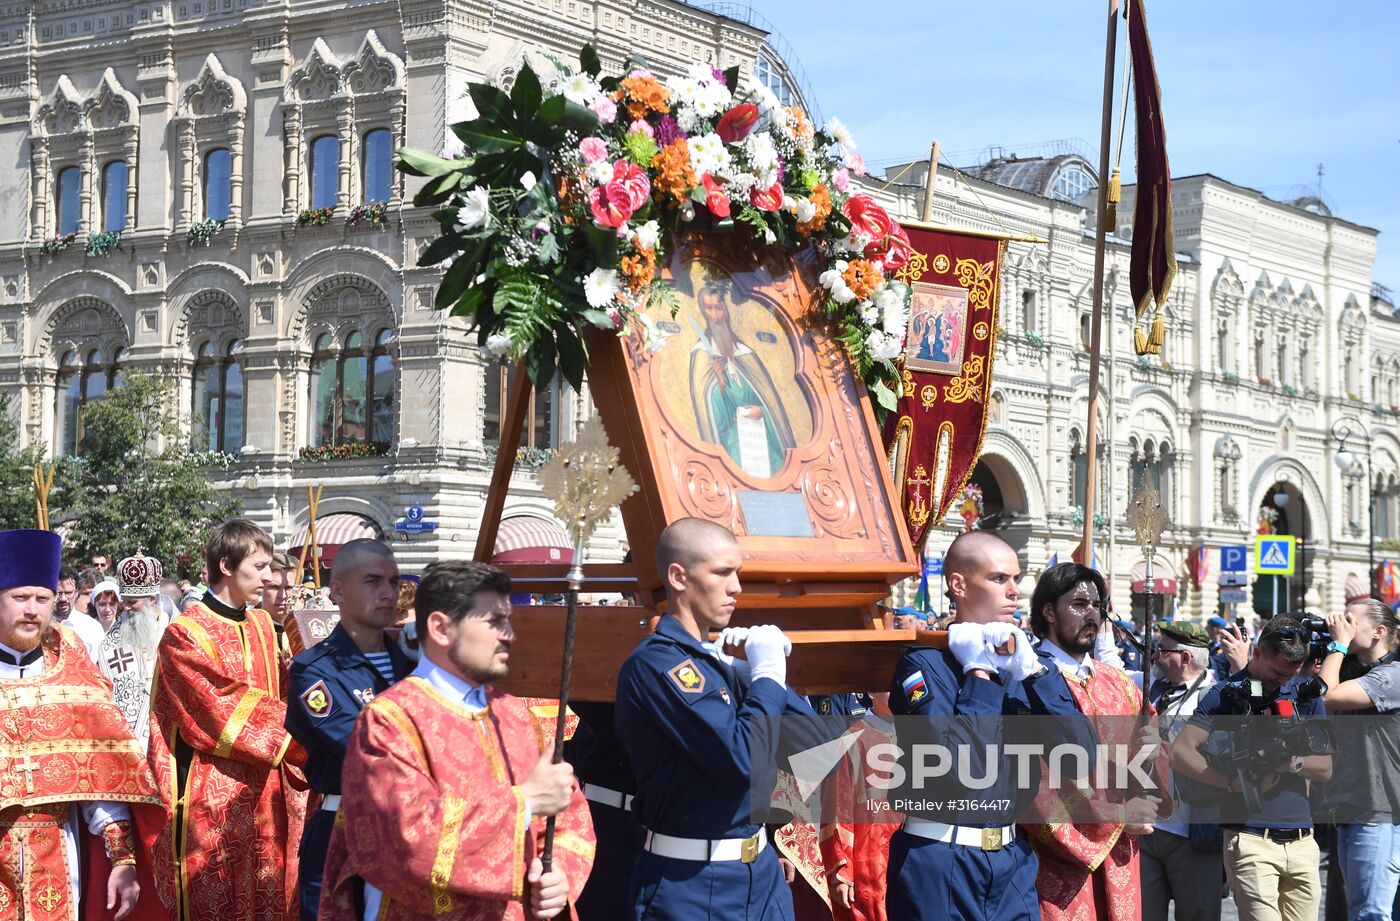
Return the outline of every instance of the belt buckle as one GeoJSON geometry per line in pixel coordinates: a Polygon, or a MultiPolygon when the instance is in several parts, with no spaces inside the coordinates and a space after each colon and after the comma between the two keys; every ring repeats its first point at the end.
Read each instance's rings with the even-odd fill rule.
{"type": "Polygon", "coordinates": [[[751,864],[756,860],[759,853],[759,835],[763,833],[761,831],[746,839],[744,839],[741,848],[741,862],[744,864],[751,864]]]}
{"type": "Polygon", "coordinates": [[[1003,830],[1000,826],[995,828],[986,828],[982,829],[982,834],[981,849],[985,851],[996,851],[1001,849],[1003,845],[1003,830]]]}

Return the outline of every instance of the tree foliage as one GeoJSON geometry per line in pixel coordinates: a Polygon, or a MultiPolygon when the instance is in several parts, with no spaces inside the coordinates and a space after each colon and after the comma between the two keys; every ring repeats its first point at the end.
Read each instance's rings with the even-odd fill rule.
{"type": "MultiPolygon", "coordinates": [[[[0,391],[0,530],[36,527],[36,504],[32,476],[35,465],[44,461],[44,453],[35,446],[20,448],[20,425],[15,416],[17,409],[10,393],[0,391]]],[[[61,508],[71,495],[75,468],[71,459],[59,459],[49,499],[49,509],[61,508]]]]}
{"type": "Polygon", "coordinates": [[[116,560],[140,551],[160,559],[169,574],[198,572],[205,538],[214,525],[238,513],[238,502],[217,492],[200,455],[190,454],[188,436],[177,413],[170,412],[175,400],[171,385],[157,377],[133,372],[125,377],[123,384],[83,408],[84,435],[77,467],[77,488],[72,491],[65,515],[74,521],[69,541],[81,559],[100,552],[116,560]]]}

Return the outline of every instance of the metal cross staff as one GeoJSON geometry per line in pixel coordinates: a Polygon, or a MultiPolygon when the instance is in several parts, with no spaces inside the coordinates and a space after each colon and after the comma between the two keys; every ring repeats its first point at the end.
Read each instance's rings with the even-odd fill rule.
{"type": "MultiPolygon", "coordinates": [[[[598,416],[594,415],[581,428],[574,442],[566,446],[537,474],[541,490],[554,501],[556,517],[567,526],[574,543],[573,562],[567,574],[569,592],[553,757],[554,764],[562,761],[566,717],[569,694],[579,592],[583,584],[583,560],[586,541],[600,523],[608,518],[614,508],[638,490],[627,470],[619,463],[619,451],[608,443],[606,432],[598,416]]],[[[541,862],[545,873],[551,870],[556,817],[548,818],[541,862]]]]}
{"type": "Polygon", "coordinates": [[[1162,505],[1161,499],[1148,477],[1144,476],[1142,485],[1129,505],[1127,520],[1134,530],[1136,539],[1144,552],[1145,566],[1144,588],[1148,598],[1144,647],[1149,660],[1144,664],[1144,678],[1142,700],[1142,713],[1147,714],[1148,702],[1146,675],[1150,674],[1150,658],[1152,647],[1153,613],[1151,597],[1156,589],[1153,569],[1156,550],[1160,543],[1162,533],[1170,526],[1168,516],[1162,505]]]}

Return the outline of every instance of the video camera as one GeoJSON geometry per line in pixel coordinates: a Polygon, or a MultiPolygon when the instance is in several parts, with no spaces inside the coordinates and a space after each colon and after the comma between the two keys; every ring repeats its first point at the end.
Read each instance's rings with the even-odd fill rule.
{"type": "MultiPolygon", "coordinates": [[[[1219,772],[1238,779],[1246,807],[1252,815],[1263,811],[1258,788],[1266,776],[1294,758],[1336,752],[1335,735],[1329,723],[1319,720],[1306,720],[1296,714],[1296,704],[1309,702],[1323,696],[1328,688],[1321,678],[1314,676],[1301,681],[1296,687],[1296,697],[1268,701],[1259,680],[1247,678],[1225,684],[1221,687],[1222,698],[1235,714],[1268,718],[1244,720],[1238,728],[1214,731],[1200,749],[1208,764],[1219,772]]],[[[1212,798],[1218,799],[1219,791],[1211,791],[1212,798]]]]}

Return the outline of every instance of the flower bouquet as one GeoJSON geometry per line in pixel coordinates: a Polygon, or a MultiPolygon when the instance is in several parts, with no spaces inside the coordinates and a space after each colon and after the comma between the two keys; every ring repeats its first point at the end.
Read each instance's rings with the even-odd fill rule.
{"type": "Polygon", "coordinates": [[[853,178],[864,174],[864,163],[848,130],[837,119],[818,129],[798,107],[783,107],[768,88],[704,64],[692,65],[684,76],[661,78],[633,59],[619,76],[602,77],[599,57],[585,45],[577,71],[558,64],[554,73],[539,75],[526,62],[509,92],[484,82],[468,86],[474,116],[450,128],[463,147],[454,158],[400,149],[398,169],[427,179],[414,204],[433,206],[443,234],[420,257],[420,266],[451,262],[437,292],[436,307],[473,319],[479,343],[491,355],[524,361],[536,387],[547,384],[557,367],[575,389],[581,385],[586,355],[581,335],[588,324],[623,335],[651,329],[643,312],[650,304],[675,304],[659,269],[685,234],[728,231],[754,248],[815,249],[820,267],[821,309],[876,401],[887,410],[895,407],[896,360],[903,352],[910,289],[892,277],[911,258],[908,236],[872,197],[857,192],[853,178]]]}

